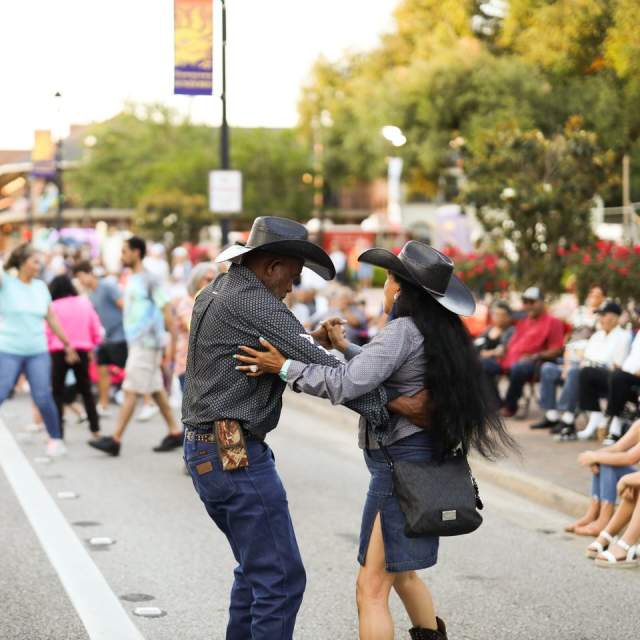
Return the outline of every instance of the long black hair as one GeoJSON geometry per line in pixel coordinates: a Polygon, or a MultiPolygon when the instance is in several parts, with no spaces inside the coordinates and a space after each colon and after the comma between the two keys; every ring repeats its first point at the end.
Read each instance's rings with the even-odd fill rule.
{"type": "Polygon", "coordinates": [[[429,294],[417,286],[394,276],[401,288],[396,303],[397,317],[411,317],[424,338],[425,365],[424,384],[430,395],[429,405],[430,429],[440,457],[460,444],[466,452],[473,448],[486,458],[495,458],[509,448],[517,449],[515,442],[507,432],[498,412],[499,407],[470,336],[458,315],[451,312],[441,305],[429,294]]]}
{"type": "Polygon", "coordinates": [[[70,277],[66,275],[58,275],[52,279],[49,285],[49,288],[52,300],[55,300],[67,297],[77,296],[78,292],[75,287],[70,277]]]}

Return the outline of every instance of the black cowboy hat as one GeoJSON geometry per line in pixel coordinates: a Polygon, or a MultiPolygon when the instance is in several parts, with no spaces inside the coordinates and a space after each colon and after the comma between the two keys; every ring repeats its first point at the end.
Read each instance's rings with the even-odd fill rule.
{"type": "Polygon", "coordinates": [[[252,226],[249,237],[245,245],[233,245],[222,251],[217,257],[215,261],[220,262],[228,261],[239,262],[240,257],[256,250],[260,250],[276,254],[297,257],[304,261],[304,266],[312,270],[327,281],[335,277],[335,268],[331,259],[323,249],[308,240],[308,234],[304,225],[289,219],[272,216],[264,216],[255,218],[252,226]]]}
{"type": "Polygon", "coordinates": [[[358,261],[375,265],[388,270],[404,280],[421,287],[439,303],[451,312],[464,316],[474,315],[475,307],[475,302],[471,292],[462,281],[453,274],[454,264],[450,258],[425,243],[417,241],[409,241],[403,247],[398,256],[387,250],[379,248],[369,249],[359,256],[358,261]]]}

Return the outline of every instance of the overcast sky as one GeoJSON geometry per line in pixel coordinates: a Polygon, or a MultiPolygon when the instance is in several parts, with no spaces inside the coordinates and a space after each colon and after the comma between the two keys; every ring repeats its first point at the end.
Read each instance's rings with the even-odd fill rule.
{"type": "MultiPolygon", "coordinates": [[[[0,102],[0,148],[31,148],[34,128],[50,128],[54,121],[52,95],[59,90],[63,95],[66,120],[75,124],[104,119],[117,113],[126,99],[138,101],[161,101],[191,112],[194,119],[220,123],[220,97],[195,97],[173,96],[173,0],[16,0],[4,4],[0,56],[2,71],[0,102]]],[[[231,125],[254,126],[290,126],[296,122],[296,101],[314,58],[322,54],[334,59],[347,49],[362,49],[374,46],[380,34],[392,28],[391,13],[398,0],[227,0],[228,30],[228,114],[231,125]]],[[[215,0],[214,40],[219,43],[219,0],[215,0]]],[[[218,75],[220,58],[217,47],[214,54],[214,84],[218,75]]]]}

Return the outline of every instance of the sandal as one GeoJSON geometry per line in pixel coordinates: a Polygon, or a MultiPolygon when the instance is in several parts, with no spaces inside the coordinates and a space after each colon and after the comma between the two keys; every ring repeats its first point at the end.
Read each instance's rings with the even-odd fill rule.
{"type": "Polygon", "coordinates": [[[614,543],[628,553],[627,554],[625,559],[617,559],[612,552],[608,550],[603,552],[600,557],[597,557],[595,561],[596,566],[603,568],[618,568],[622,569],[631,568],[636,568],[640,566],[637,550],[637,546],[628,545],[624,540],[620,539],[614,543]]]}
{"type": "Polygon", "coordinates": [[[614,542],[614,538],[605,530],[600,532],[598,537],[606,540],[608,544],[605,546],[597,539],[590,544],[587,548],[586,552],[586,556],[591,559],[595,559],[598,555],[603,554],[608,547],[610,545],[614,542]]]}

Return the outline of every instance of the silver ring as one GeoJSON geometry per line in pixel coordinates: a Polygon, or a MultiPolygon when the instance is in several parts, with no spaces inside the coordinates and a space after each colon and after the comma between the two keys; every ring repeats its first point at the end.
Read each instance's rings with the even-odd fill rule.
{"type": "Polygon", "coordinates": [[[254,364],[250,366],[250,371],[254,373],[257,373],[258,371],[258,366],[254,364]]]}

